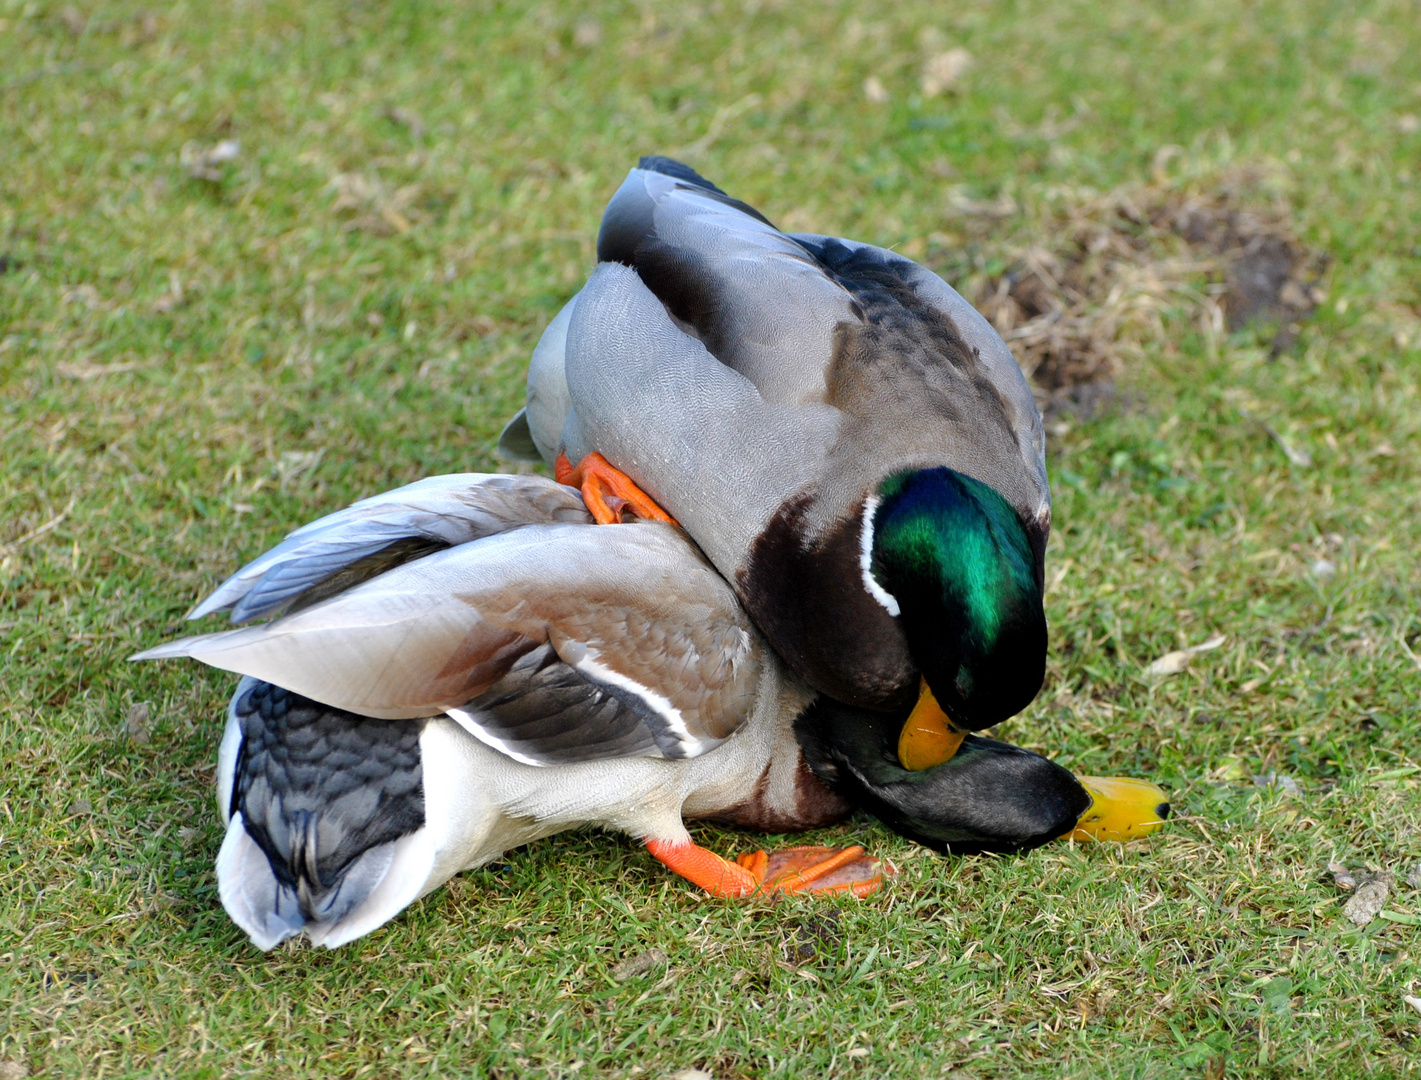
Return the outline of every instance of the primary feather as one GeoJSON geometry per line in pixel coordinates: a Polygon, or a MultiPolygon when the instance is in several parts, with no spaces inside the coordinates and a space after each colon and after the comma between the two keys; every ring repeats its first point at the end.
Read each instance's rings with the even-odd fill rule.
{"type": "Polygon", "coordinates": [[[300,530],[217,592],[245,599],[271,579],[325,580],[362,556],[372,534],[392,545],[417,537],[457,538],[460,529],[474,538],[405,562],[314,603],[298,592],[299,609],[269,623],[183,639],[138,654],[141,659],[188,657],[280,686],[333,707],[388,720],[450,713],[476,735],[523,760],[544,763],[633,754],[687,758],[707,751],[732,733],[747,717],[761,659],[761,645],[728,586],[673,527],[647,523],[612,531],[590,527],[576,490],[526,476],[499,502],[488,497],[489,479],[476,475],[392,493],[300,530]],[[582,517],[582,522],[528,523],[549,516],[582,517]]]}

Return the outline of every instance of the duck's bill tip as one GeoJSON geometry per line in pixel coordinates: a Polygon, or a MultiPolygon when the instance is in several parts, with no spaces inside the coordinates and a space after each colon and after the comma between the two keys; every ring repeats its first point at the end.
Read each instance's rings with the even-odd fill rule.
{"type": "Polygon", "coordinates": [[[1152,782],[1132,778],[1078,776],[1078,780],[1092,798],[1092,804],[1081,817],[1072,831],[1061,838],[1079,841],[1127,841],[1151,835],[1163,827],[1172,809],[1164,790],[1152,782]]]}

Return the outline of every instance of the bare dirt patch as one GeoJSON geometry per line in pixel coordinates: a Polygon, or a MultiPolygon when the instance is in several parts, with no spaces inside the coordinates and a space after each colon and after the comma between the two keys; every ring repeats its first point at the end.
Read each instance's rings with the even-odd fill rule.
{"type": "Polygon", "coordinates": [[[1299,241],[1289,205],[1254,193],[1246,178],[1226,179],[1204,192],[1184,192],[1159,186],[1125,189],[1056,209],[1031,247],[1006,252],[1007,271],[978,278],[968,295],[1005,338],[1034,385],[1044,412],[1069,412],[1086,417],[1115,398],[1115,380],[1129,360],[1165,340],[1167,313],[1208,330],[1236,332],[1251,326],[1268,336],[1270,357],[1290,350],[1302,325],[1326,295],[1322,284],[1329,258],[1299,241]]]}

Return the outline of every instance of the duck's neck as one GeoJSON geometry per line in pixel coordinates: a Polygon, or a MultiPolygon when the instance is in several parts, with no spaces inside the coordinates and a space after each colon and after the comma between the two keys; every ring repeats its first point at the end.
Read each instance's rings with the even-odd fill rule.
{"type": "Polygon", "coordinates": [[[776,652],[813,688],[839,700],[874,709],[909,707],[916,698],[919,680],[900,625],[881,598],[869,593],[862,571],[863,515],[848,516],[811,544],[803,538],[812,534],[805,521],[813,502],[803,498],[786,504],[757,538],[744,569],[736,575],[736,592],[776,652]]]}

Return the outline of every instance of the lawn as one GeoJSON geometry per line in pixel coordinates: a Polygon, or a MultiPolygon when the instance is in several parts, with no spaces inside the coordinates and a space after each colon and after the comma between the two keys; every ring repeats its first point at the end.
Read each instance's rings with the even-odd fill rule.
{"type": "MultiPolygon", "coordinates": [[[[737,1077],[1250,1077],[1418,1075],[1421,996],[1421,659],[1421,476],[1421,18],[1414,2],[1060,0],[1055,3],[618,3],[600,7],[309,0],[163,5],[0,1],[0,1076],[669,1076],[685,1069],[737,1077]],[[220,910],[212,865],[222,835],[211,789],[229,677],[188,664],[128,665],[125,657],[171,635],[196,599],[291,528],[363,496],[434,473],[508,468],[493,451],[538,333],[590,270],[599,211],[639,153],[679,155],[784,226],[895,245],[977,297],[1001,296],[1022,267],[1094,267],[1120,290],[1078,299],[1102,407],[1058,389],[1048,422],[1056,524],[1047,565],[1052,657],[1043,693],[1001,733],[1085,773],[1150,776],[1170,789],[1178,814],[1162,835],[1124,847],[1055,845],[1020,858],[938,858],[861,817],[812,841],[863,840],[903,871],[877,898],[708,901],[623,837],[584,831],[536,844],[436,891],[388,927],[342,950],[256,952],[220,910]],[[1254,215],[1314,261],[1295,332],[1228,319],[1228,271],[1158,216],[1194,204],[1254,215]],[[1380,914],[1356,926],[1328,862],[1392,881],[1380,914]],[[1167,677],[1147,665],[1221,634],[1225,640],[1167,677]]],[[[697,838],[727,853],[759,839],[705,828],[697,838]]]]}

